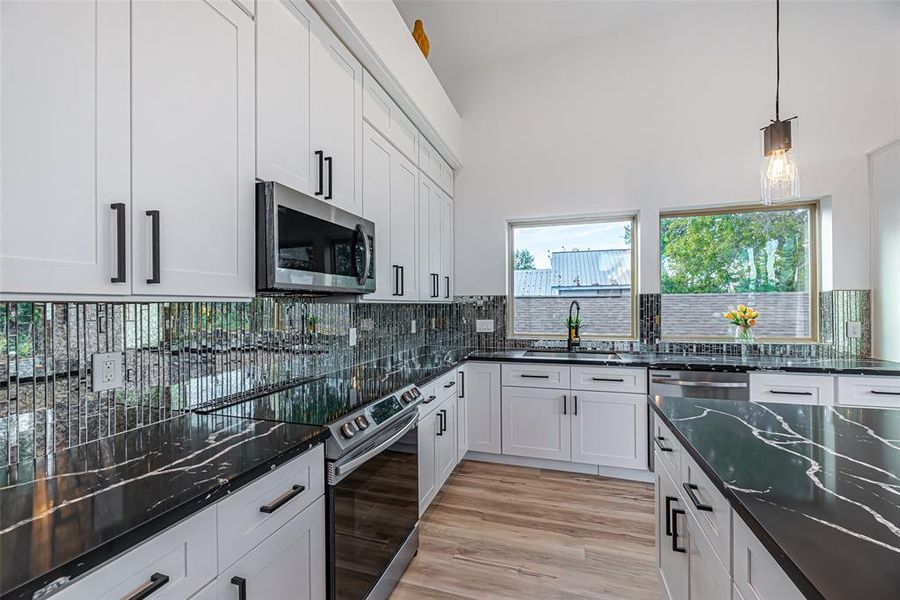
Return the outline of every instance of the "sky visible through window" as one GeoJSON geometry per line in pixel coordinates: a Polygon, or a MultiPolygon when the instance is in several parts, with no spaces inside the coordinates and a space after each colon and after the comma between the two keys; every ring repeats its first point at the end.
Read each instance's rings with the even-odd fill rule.
{"type": "Polygon", "coordinates": [[[628,221],[537,226],[533,227],[517,227],[514,231],[514,251],[528,250],[534,258],[534,269],[547,269],[551,268],[550,257],[552,252],[581,250],[630,249],[630,243],[626,243],[626,231],[630,223],[628,221]]]}

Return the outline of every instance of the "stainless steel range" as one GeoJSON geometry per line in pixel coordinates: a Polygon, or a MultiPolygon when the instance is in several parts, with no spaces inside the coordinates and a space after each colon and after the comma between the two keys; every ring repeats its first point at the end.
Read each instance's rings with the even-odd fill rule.
{"type": "Polygon", "coordinates": [[[328,597],[333,600],[380,600],[388,597],[418,549],[418,406],[424,398],[417,387],[410,385],[393,394],[371,403],[328,424],[333,436],[326,442],[328,558],[328,597]]]}

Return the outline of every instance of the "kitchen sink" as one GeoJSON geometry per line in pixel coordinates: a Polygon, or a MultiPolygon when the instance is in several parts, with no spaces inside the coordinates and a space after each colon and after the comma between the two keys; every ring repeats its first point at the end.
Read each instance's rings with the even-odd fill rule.
{"type": "Polygon", "coordinates": [[[575,352],[561,351],[539,350],[531,350],[524,353],[524,357],[537,358],[563,358],[573,360],[595,360],[612,361],[621,360],[617,354],[613,353],[585,352],[587,351],[575,352]]]}

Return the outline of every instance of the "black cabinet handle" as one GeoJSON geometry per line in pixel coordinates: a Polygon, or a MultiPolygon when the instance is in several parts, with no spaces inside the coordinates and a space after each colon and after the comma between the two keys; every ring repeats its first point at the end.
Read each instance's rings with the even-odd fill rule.
{"type": "Polygon", "coordinates": [[[423,401],[423,404],[428,404],[435,400],[436,398],[436,396],[432,395],[423,401]]]}
{"type": "Polygon", "coordinates": [[[328,179],[328,190],[327,195],[324,196],[324,199],[332,199],[333,195],[333,182],[332,157],[329,156],[324,158],[324,162],[327,163],[328,179]]]}
{"type": "Polygon", "coordinates": [[[464,378],[465,372],[463,371],[459,371],[460,383],[458,394],[458,398],[464,398],[465,386],[465,376],[464,378]]]}
{"type": "Polygon", "coordinates": [[[394,289],[392,293],[393,296],[400,296],[400,269],[399,265],[392,265],[393,272],[394,276],[394,289]]]}
{"type": "Polygon", "coordinates": [[[813,392],[807,391],[798,392],[792,391],[770,390],[769,393],[776,395],[786,395],[809,396],[813,396],[813,392]]]}
{"type": "Polygon", "coordinates": [[[247,591],[246,578],[235,576],[231,578],[230,582],[238,588],[238,600],[247,600],[247,591]]]}
{"type": "Polygon", "coordinates": [[[663,446],[661,441],[665,439],[662,435],[654,437],[654,441],[660,451],[665,452],[673,452],[673,448],[663,446]]]}
{"type": "Polygon", "coordinates": [[[442,431],[445,432],[447,431],[447,410],[442,408],[441,412],[443,416],[442,421],[442,431]]]}
{"type": "Polygon", "coordinates": [[[292,499],[301,494],[305,489],[304,485],[294,484],[291,489],[277,498],[269,504],[261,506],[259,510],[263,513],[270,514],[274,512],[292,499]]]}
{"type": "Polygon", "coordinates": [[[519,376],[522,378],[545,379],[549,379],[549,375],[536,375],[524,373],[519,376]]]}
{"type": "Polygon", "coordinates": [[[567,415],[567,397],[565,394],[563,397],[563,404],[562,402],[563,410],[563,414],[566,415],[567,415]]]}
{"type": "Polygon", "coordinates": [[[157,572],[152,574],[149,581],[144,584],[127,597],[127,600],[143,600],[161,588],[169,582],[169,576],[157,572]]]}
{"type": "Polygon", "coordinates": [[[323,194],[324,186],[323,180],[324,176],[324,154],[322,150],[318,150],[314,152],[318,159],[318,185],[317,190],[314,194],[318,196],[323,194]]]}
{"type": "Polygon", "coordinates": [[[709,512],[713,512],[713,506],[702,504],[693,491],[699,489],[696,484],[686,482],[683,483],[683,487],[697,510],[709,512]]]}
{"type": "Polygon", "coordinates": [[[450,381],[443,386],[446,389],[448,389],[454,386],[457,383],[454,381],[450,381]]]}
{"type": "Polygon", "coordinates": [[[593,382],[594,381],[611,382],[624,382],[624,378],[604,378],[592,377],[593,382]]]}
{"type": "Polygon", "coordinates": [[[687,549],[678,546],[678,541],[679,535],[677,524],[678,524],[677,515],[684,515],[685,511],[681,509],[674,509],[671,511],[672,519],[671,526],[672,536],[672,550],[676,552],[685,553],[687,549]]]}
{"type": "Polygon", "coordinates": [[[405,266],[401,265],[399,266],[400,274],[400,291],[399,296],[405,296],[405,266]]]}
{"type": "Polygon", "coordinates": [[[883,395],[900,396],[900,392],[881,391],[877,390],[870,390],[870,393],[874,395],[883,395]]]}
{"type": "Polygon", "coordinates": [[[443,411],[438,411],[436,415],[439,420],[438,431],[437,429],[436,435],[438,436],[442,436],[444,431],[443,422],[443,411]]]}
{"type": "Polygon", "coordinates": [[[573,395],[574,405],[574,409],[573,413],[576,417],[578,414],[578,400],[577,395],[573,395]]]}
{"type": "Polygon", "coordinates": [[[671,503],[679,500],[677,497],[667,496],[665,498],[666,522],[665,528],[667,537],[672,535],[671,526],[671,503]]]}
{"type": "Polygon", "coordinates": [[[151,277],[146,280],[147,284],[160,284],[160,210],[147,210],[145,214],[151,218],[151,277]]]}
{"type": "Polygon", "coordinates": [[[449,276],[445,276],[446,283],[446,287],[445,298],[449,300],[450,294],[449,295],[450,282],[450,278],[449,276]]]}
{"type": "Polygon", "coordinates": [[[111,278],[111,283],[126,283],[126,277],[126,208],[124,203],[113,203],[110,208],[116,212],[116,276],[111,278]]]}

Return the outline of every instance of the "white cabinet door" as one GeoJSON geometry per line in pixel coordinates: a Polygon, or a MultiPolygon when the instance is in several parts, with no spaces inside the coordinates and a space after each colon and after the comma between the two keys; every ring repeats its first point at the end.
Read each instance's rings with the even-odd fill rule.
{"type": "Polygon", "coordinates": [[[440,226],[440,201],[435,183],[428,179],[420,170],[419,175],[419,192],[418,196],[419,206],[419,296],[420,300],[432,302],[439,300],[440,274],[441,267],[440,250],[441,233],[440,226]]]}
{"type": "Polygon", "coordinates": [[[324,496],[319,499],[275,532],[218,577],[218,600],[237,600],[244,598],[319,600],[325,597],[325,505],[324,496]]]}
{"type": "Polygon", "coordinates": [[[420,420],[418,426],[418,470],[419,480],[418,484],[419,504],[419,512],[420,516],[425,512],[437,492],[438,486],[438,481],[436,469],[437,461],[437,440],[438,426],[437,411],[432,411],[424,417],[421,416],[423,410],[420,410],[420,420]]]}
{"type": "Polygon", "coordinates": [[[74,0],[47,2],[0,2],[0,223],[0,294],[129,294],[131,290],[129,221],[131,212],[129,146],[129,3],[74,0]],[[114,283],[110,280],[119,274],[116,243],[119,232],[112,205],[123,204],[124,282],[114,283]]]}
{"type": "Polygon", "coordinates": [[[438,484],[438,488],[442,487],[457,464],[456,432],[456,400],[455,395],[446,400],[436,413],[438,417],[438,425],[443,427],[437,438],[437,458],[436,469],[438,484]]]}
{"type": "Polygon", "coordinates": [[[419,133],[413,124],[400,109],[396,103],[377,82],[368,71],[364,70],[363,79],[363,118],[380,132],[409,159],[415,163],[418,159],[418,147],[419,133]]]}
{"type": "Polygon", "coordinates": [[[136,294],[248,297],[255,295],[254,264],[254,22],[231,0],[165,2],[142,0],[132,2],[132,174],[134,251],[132,288],[136,294]],[[153,210],[158,213],[158,236],[153,233],[153,210]]]}
{"type": "Polygon", "coordinates": [[[531,388],[503,387],[501,416],[502,424],[502,444],[503,454],[509,455],[569,461],[571,457],[571,420],[568,407],[570,398],[568,390],[531,388]]]}
{"type": "Polygon", "coordinates": [[[718,559],[710,543],[705,536],[703,532],[698,529],[698,523],[689,512],[684,518],[685,525],[688,530],[689,548],[689,596],[691,600],[715,600],[728,599],[731,594],[731,575],[718,559]]]}
{"type": "Polygon", "coordinates": [[[374,269],[376,277],[376,291],[366,296],[366,300],[379,300],[396,299],[400,286],[400,273],[392,261],[391,188],[392,155],[395,151],[386,139],[366,123],[363,129],[363,185],[364,217],[375,224],[375,236],[374,269]]]}
{"type": "Polygon", "coordinates": [[[838,384],[838,394],[834,403],[843,406],[855,406],[881,408],[900,408],[900,377],[847,376],[841,376],[837,378],[838,384]]]}
{"type": "Polygon", "coordinates": [[[469,451],[499,454],[502,450],[501,439],[501,365],[496,363],[469,362],[463,367],[464,373],[461,388],[466,400],[466,429],[469,451]]]}
{"type": "Polygon", "coordinates": [[[454,293],[453,288],[454,279],[453,274],[454,261],[453,218],[454,214],[453,203],[446,195],[440,193],[441,201],[441,280],[442,299],[446,301],[452,301],[454,293]]]}
{"type": "Polygon", "coordinates": [[[591,392],[579,391],[572,394],[572,458],[574,462],[635,469],[647,469],[647,412],[645,395],[613,392],[591,392]]]}
{"type": "Polygon", "coordinates": [[[677,488],[665,468],[656,470],[655,477],[656,546],[657,564],[664,593],[668,600],[688,600],[688,576],[689,570],[687,549],[684,544],[685,537],[680,535],[673,544],[672,516],[679,516],[678,526],[684,526],[686,513],[677,488]],[[681,512],[673,515],[673,511],[681,512]]]}
{"type": "Polygon", "coordinates": [[[734,587],[744,600],[802,600],[804,597],[780,566],[740,517],[734,516],[733,521],[733,554],[734,558],[733,571],[734,587]]]}
{"type": "Polygon", "coordinates": [[[400,277],[399,294],[397,298],[407,302],[418,300],[420,279],[417,274],[417,254],[419,234],[418,229],[418,169],[395,148],[392,147],[390,189],[390,265],[396,265],[400,277]]]}
{"type": "Polygon", "coordinates": [[[361,185],[362,139],[362,67],[356,59],[329,29],[318,19],[314,19],[310,50],[311,110],[310,115],[312,155],[309,160],[316,179],[314,194],[321,188],[322,193],[319,197],[335,206],[356,214],[362,214],[361,185]],[[315,151],[321,151],[325,157],[322,177],[317,176],[320,166],[315,151]]]}
{"type": "Polygon", "coordinates": [[[257,156],[256,175],[260,180],[277,182],[307,194],[313,195],[313,166],[310,145],[310,46],[312,23],[317,18],[305,0],[258,0],[256,20],[257,34],[256,66],[257,134],[257,156]]]}
{"type": "Polygon", "coordinates": [[[457,463],[461,462],[468,449],[468,434],[467,397],[465,393],[465,366],[457,370],[457,398],[456,402],[457,406],[456,410],[457,444],[457,463]]]}
{"type": "Polygon", "coordinates": [[[811,375],[787,373],[750,373],[750,399],[755,402],[774,403],[811,404],[832,405],[835,385],[833,376],[827,375],[811,375]]]}

